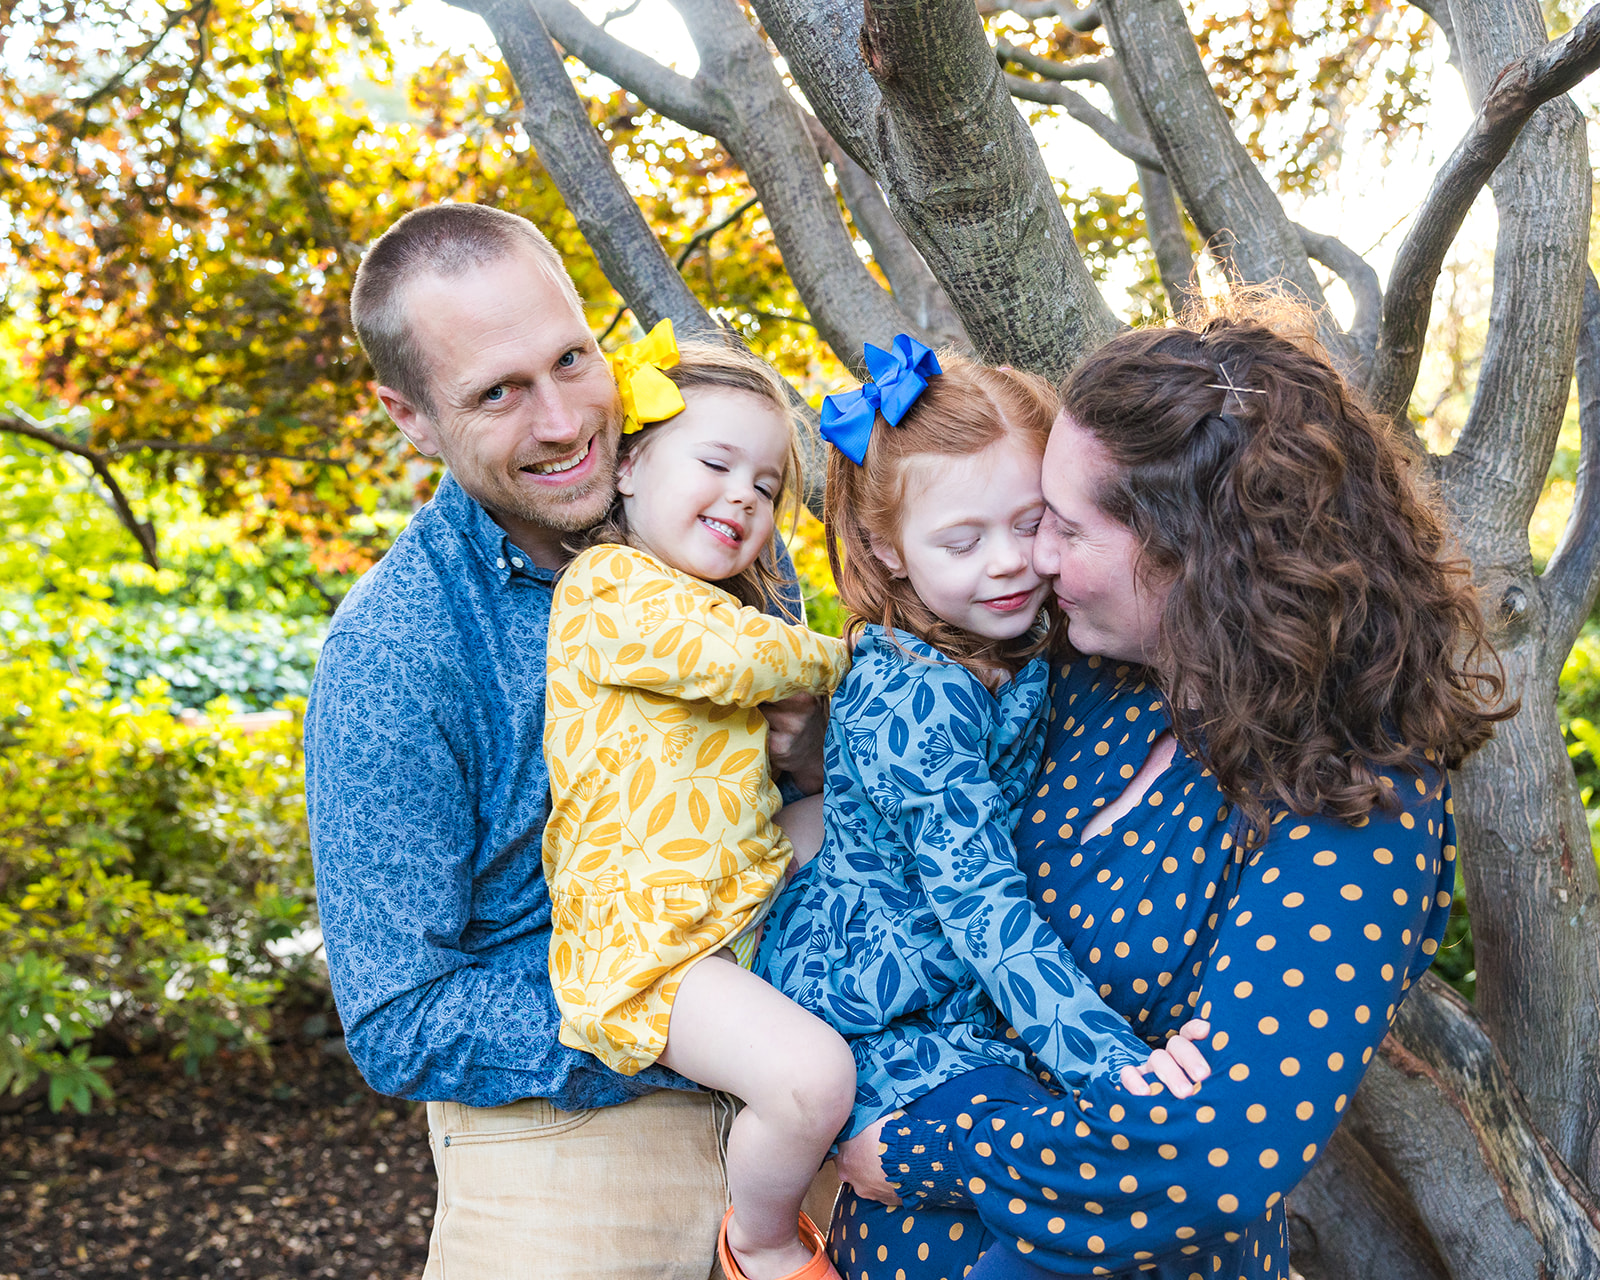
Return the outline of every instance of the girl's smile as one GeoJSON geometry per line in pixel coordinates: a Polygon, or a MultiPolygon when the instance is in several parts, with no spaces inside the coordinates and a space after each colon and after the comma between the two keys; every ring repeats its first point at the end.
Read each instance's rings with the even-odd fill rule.
{"type": "Polygon", "coordinates": [[[640,548],[668,566],[708,582],[722,582],[750,568],[772,535],[775,521],[774,502],[782,487],[790,443],[790,426],[776,407],[747,392],[728,388],[697,386],[686,390],[684,411],[661,425],[619,462],[617,488],[623,499],[630,535],[640,548]]]}
{"type": "Polygon", "coordinates": [[[1036,449],[1010,434],[979,453],[963,458],[928,455],[915,458],[906,468],[899,546],[875,545],[875,553],[897,577],[907,578],[925,605],[942,621],[989,639],[1013,639],[1029,631],[1047,594],[1047,585],[1033,569],[1032,550],[1043,508],[1040,486],[1041,457],[1036,449]]]}

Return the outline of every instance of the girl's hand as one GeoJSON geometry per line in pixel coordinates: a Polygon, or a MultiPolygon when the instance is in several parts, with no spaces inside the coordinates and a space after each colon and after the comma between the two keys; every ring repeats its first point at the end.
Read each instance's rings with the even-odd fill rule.
{"type": "Polygon", "coordinates": [[[1212,1073],[1195,1042],[1205,1039],[1210,1033],[1210,1023],[1195,1018],[1185,1023],[1163,1048],[1156,1050],[1140,1068],[1124,1067],[1121,1073],[1121,1082],[1124,1089],[1137,1096],[1147,1096],[1155,1091],[1144,1078],[1147,1073],[1152,1074],[1178,1098],[1189,1097],[1202,1081],[1212,1073]]]}
{"type": "Polygon", "coordinates": [[[893,1207],[902,1203],[884,1175],[879,1154],[880,1134],[889,1117],[884,1117],[851,1138],[839,1144],[835,1164],[841,1180],[850,1184],[858,1196],[893,1207]]]}

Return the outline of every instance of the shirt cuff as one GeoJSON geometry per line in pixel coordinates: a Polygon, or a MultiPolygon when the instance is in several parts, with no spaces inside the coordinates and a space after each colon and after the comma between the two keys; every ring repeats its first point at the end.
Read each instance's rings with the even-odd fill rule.
{"type": "Polygon", "coordinates": [[[971,1208],[972,1201],[960,1172],[958,1156],[950,1132],[955,1121],[921,1119],[902,1113],[892,1113],[880,1133],[880,1140],[886,1146],[879,1160],[885,1177],[904,1202],[924,1207],[971,1208]]]}

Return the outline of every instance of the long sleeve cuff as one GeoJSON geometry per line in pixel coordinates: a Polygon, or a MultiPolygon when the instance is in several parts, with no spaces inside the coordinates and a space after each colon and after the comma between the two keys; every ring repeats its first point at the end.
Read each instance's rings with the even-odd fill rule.
{"type": "Polygon", "coordinates": [[[880,1161],[884,1174],[903,1201],[926,1207],[970,1207],[972,1202],[961,1173],[954,1144],[949,1134],[953,1121],[920,1119],[898,1111],[892,1114],[881,1131],[880,1138],[883,1145],[880,1161]]]}

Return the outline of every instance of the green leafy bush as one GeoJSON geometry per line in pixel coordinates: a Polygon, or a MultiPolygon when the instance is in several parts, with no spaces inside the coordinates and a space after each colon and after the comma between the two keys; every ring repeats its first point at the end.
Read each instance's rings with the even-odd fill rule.
{"type": "Polygon", "coordinates": [[[138,1047],[162,1044],[193,1066],[226,1042],[263,1044],[267,1004],[289,983],[324,985],[312,958],[282,946],[314,923],[314,898],[304,809],[298,705],[288,722],[249,735],[226,723],[227,704],[213,705],[214,717],[186,724],[167,710],[168,689],[155,678],[142,682],[129,702],[92,674],[63,673],[32,643],[0,657],[0,969],[0,1090],[20,1092],[47,1078],[51,1105],[87,1110],[94,1095],[107,1096],[102,1060],[89,1055],[91,1038],[138,1047]]]}
{"type": "Polygon", "coordinates": [[[225,696],[245,710],[267,710],[285,698],[306,697],[327,621],[321,617],[282,617],[269,613],[232,613],[217,609],[177,608],[167,604],[104,609],[102,618],[92,627],[25,617],[18,609],[0,609],[0,634],[19,644],[43,643],[56,666],[70,670],[86,665],[102,673],[112,699],[134,701],[141,683],[154,676],[165,684],[172,707],[200,709],[225,696]]]}

